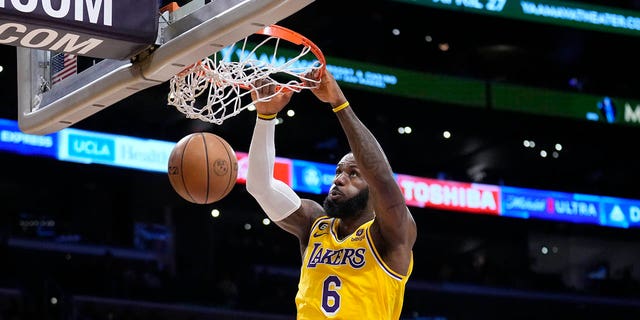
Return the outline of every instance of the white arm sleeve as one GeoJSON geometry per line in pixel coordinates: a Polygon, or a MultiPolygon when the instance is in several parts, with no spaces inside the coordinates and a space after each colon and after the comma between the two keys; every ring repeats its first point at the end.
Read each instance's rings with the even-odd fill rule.
{"type": "Polygon", "coordinates": [[[248,156],[249,161],[246,182],[247,191],[254,197],[270,219],[274,221],[279,221],[284,219],[290,215],[301,206],[301,200],[297,194],[285,183],[274,178],[273,174],[275,159],[275,144],[274,140],[275,132],[275,120],[263,120],[257,117],[248,156]]]}

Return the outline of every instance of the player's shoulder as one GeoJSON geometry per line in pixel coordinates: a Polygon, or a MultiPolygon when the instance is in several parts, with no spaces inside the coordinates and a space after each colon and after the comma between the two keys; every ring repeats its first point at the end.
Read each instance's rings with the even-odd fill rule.
{"type": "Polygon", "coordinates": [[[304,214],[310,221],[314,222],[321,217],[326,216],[324,209],[318,202],[308,199],[301,199],[302,203],[301,204],[301,208],[304,214]]]}
{"type": "Polygon", "coordinates": [[[326,215],[321,215],[323,216],[316,217],[313,221],[311,229],[318,228],[322,228],[322,229],[326,228],[331,224],[334,219],[326,215]]]}

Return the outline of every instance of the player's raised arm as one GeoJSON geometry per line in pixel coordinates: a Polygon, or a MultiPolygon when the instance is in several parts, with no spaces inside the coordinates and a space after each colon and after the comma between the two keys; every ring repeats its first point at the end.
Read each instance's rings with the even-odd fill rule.
{"type": "MultiPolygon", "coordinates": [[[[321,206],[313,201],[302,199],[285,183],[274,178],[273,173],[275,161],[275,127],[277,114],[290,101],[293,91],[276,94],[270,101],[256,103],[257,117],[249,150],[249,159],[246,186],[249,193],[253,196],[270,219],[283,229],[297,236],[301,246],[301,251],[305,250],[311,225],[315,216],[321,214],[322,210],[321,206]]],[[[274,93],[275,87],[271,85],[257,85],[261,88],[252,92],[253,99],[256,100],[256,95],[270,96],[274,93]]]]}
{"type": "Polygon", "coordinates": [[[409,268],[412,252],[412,248],[415,242],[417,232],[415,223],[393,174],[391,167],[380,145],[372,133],[358,118],[335,80],[329,71],[325,70],[320,83],[312,92],[322,101],[330,104],[338,119],[347,137],[355,162],[354,174],[360,174],[368,184],[370,197],[375,213],[375,221],[372,227],[372,237],[386,263],[397,272],[405,275],[409,268]]]}

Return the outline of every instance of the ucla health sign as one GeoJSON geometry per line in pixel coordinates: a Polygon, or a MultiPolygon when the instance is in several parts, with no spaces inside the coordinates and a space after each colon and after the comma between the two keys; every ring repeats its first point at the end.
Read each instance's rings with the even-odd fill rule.
{"type": "Polygon", "coordinates": [[[64,154],[65,150],[68,157],[67,160],[72,159],[76,159],[81,162],[94,163],[111,164],[115,162],[115,139],[109,136],[104,136],[96,134],[81,132],[76,132],[73,130],[68,132],[67,132],[62,136],[65,143],[61,144],[60,154],[64,154]]]}
{"type": "Polygon", "coordinates": [[[58,156],[60,160],[84,163],[93,163],[160,172],[166,172],[168,160],[175,143],[171,142],[148,139],[143,139],[124,136],[98,133],[74,129],[66,129],[59,132],[58,156]]]}

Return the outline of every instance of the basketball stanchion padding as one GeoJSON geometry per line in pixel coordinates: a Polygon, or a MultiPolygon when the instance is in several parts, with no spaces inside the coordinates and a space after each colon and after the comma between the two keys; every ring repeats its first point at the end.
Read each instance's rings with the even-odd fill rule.
{"type": "Polygon", "coordinates": [[[313,42],[295,31],[276,25],[271,25],[237,42],[190,66],[170,79],[170,92],[168,96],[168,104],[174,106],[188,118],[218,124],[248,108],[252,103],[250,93],[266,86],[276,85],[274,95],[258,96],[257,101],[267,101],[280,92],[292,91],[299,92],[304,89],[309,89],[317,85],[326,65],[323,53],[313,42]],[[314,70],[319,70],[317,79],[312,79],[308,76],[314,70]],[[254,84],[261,83],[259,87],[254,84]]]}
{"type": "Polygon", "coordinates": [[[168,175],[171,186],[181,197],[190,202],[198,204],[209,204],[220,200],[229,194],[235,185],[238,177],[238,164],[236,154],[228,142],[219,136],[208,132],[197,132],[188,135],[179,140],[171,152],[168,163],[168,175]]]}

